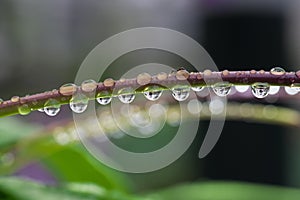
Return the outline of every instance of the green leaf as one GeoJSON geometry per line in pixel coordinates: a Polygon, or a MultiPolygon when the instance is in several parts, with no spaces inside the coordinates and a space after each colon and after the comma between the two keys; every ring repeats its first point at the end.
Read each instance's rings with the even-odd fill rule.
{"type": "Polygon", "coordinates": [[[15,178],[11,177],[2,177],[0,180],[0,199],[3,200],[122,200],[142,200],[141,198],[128,196],[126,194],[114,191],[108,191],[103,188],[93,184],[71,183],[71,184],[56,186],[48,186],[36,183],[28,180],[15,178]]]}
{"type": "Polygon", "coordinates": [[[5,118],[1,118],[0,123],[0,148],[6,147],[13,144],[18,141],[27,136],[38,131],[40,128],[39,126],[27,123],[25,123],[19,120],[15,117],[7,117],[5,118]]]}
{"type": "Polygon", "coordinates": [[[167,189],[151,194],[149,197],[156,198],[160,200],[175,200],[173,199],[197,200],[254,200],[252,199],[259,200],[296,200],[300,199],[300,189],[295,189],[276,186],[263,185],[246,183],[232,182],[203,182],[205,183],[190,184],[178,186],[167,189]]]}
{"type": "Polygon", "coordinates": [[[129,180],[125,177],[123,173],[114,170],[102,164],[90,155],[90,153],[80,145],[68,145],[60,151],[58,151],[50,156],[46,157],[44,161],[55,173],[62,181],[81,182],[92,182],[102,186],[107,189],[113,189],[121,191],[128,191],[130,184],[129,180]]]}

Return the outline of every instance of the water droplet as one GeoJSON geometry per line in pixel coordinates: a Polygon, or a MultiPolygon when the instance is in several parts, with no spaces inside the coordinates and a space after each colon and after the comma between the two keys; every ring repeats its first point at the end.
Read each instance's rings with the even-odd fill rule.
{"type": "Polygon", "coordinates": [[[205,88],[202,86],[194,86],[196,87],[191,87],[192,90],[196,92],[199,92],[203,90],[205,88]]]}
{"type": "Polygon", "coordinates": [[[262,83],[259,82],[252,84],[252,87],[251,85],[253,95],[257,98],[262,98],[266,97],[269,93],[270,87],[268,83],[262,83]]]}
{"type": "Polygon", "coordinates": [[[284,88],[287,94],[292,95],[296,95],[298,92],[298,90],[292,87],[289,87],[288,86],[284,87],[284,88]]]}
{"type": "Polygon", "coordinates": [[[88,103],[89,100],[87,96],[81,93],[78,93],[74,95],[73,96],[70,101],[70,104],[69,104],[72,111],[76,113],[82,113],[87,109],[88,103]]]}
{"type": "Polygon", "coordinates": [[[246,92],[249,88],[251,86],[247,85],[237,85],[236,87],[235,85],[235,89],[239,92],[242,93],[246,92]]]}
{"type": "Polygon", "coordinates": [[[168,75],[168,74],[164,72],[159,72],[161,73],[157,74],[157,79],[159,80],[163,80],[167,79],[168,75]]]}
{"type": "Polygon", "coordinates": [[[140,85],[146,85],[150,83],[152,78],[150,74],[146,73],[142,73],[138,75],[137,78],[137,83],[140,85]]]}
{"type": "Polygon", "coordinates": [[[269,94],[272,95],[274,95],[278,93],[280,89],[280,86],[270,86],[269,94]]]}
{"type": "Polygon", "coordinates": [[[156,86],[148,86],[150,87],[146,87],[144,90],[144,96],[149,100],[154,101],[159,99],[162,94],[162,89],[160,87],[156,86]]]}
{"type": "Polygon", "coordinates": [[[171,89],[172,91],[172,96],[178,101],[182,101],[186,100],[189,96],[190,88],[187,86],[176,86],[171,89]]]}
{"type": "Polygon", "coordinates": [[[120,90],[119,90],[118,94],[119,94],[118,96],[119,100],[123,103],[129,103],[133,102],[133,101],[135,98],[135,91],[131,88],[124,88],[120,90]]]}
{"type": "Polygon", "coordinates": [[[98,103],[102,105],[106,105],[110,103],[112,99],[110,96],[110,93],[107,91],[102,91],[97,95],[97,99],[96,99],[98,103]]]}
{"type": "Polygon", "coordinates": [[[103,85],[106,87],[110,87],[114,86],[115,82],[112,78],[108,78],[104,80],[103,85]]]}
{"type": "Polygon", "coordinates": [[[14,102],[15,103],[19,101],[20,99],[20,97],[18,96],[14,96],[12,97],[11,98],[11,102],[14,102]]]}
{"type": "Polygon", "coordinates": [[[112,99],[113,98],[107,97],[99,97],[101,98],[97,98],[97,102],[102,105],[106,105],[110,103],[112,99]]]}
{"type": "Polygon", "coordinates": [[[26,104],[24,104],[20,106],[19,105],[18,110],[19,114],[23,115],[27,115],[31,112],[31,108],[26,104]]]}
{"type": "Polygon", "coordinates": [[[72,83],[68,83],[63,85],[59,88],[59,93],[65,96],[70,96],[76,93],[77,89],[77,86],[74,84],[72,83]]]}
{"type": "Polygon", "coordinates": [[[227,82],[221,82],[214,84],[212,87],[212,88],[216,95],[220,96],[221,97],[227,96],[230,93],[232,84],[227,82]]]}
{"type": "Polygon", "coordinates": [[[96,90],[97,86],[97,82],[91,79],[87,80],[86,80],[82,82],[81,87],[82,91],[86,92],[89,93],[87,92],[92,92],[96,90]]]}
{"type": "Polygon", "coordinates": [[[229,75],[229,71],[228,70],[224,70],[223,72],[222,70],[222,75],[225,76],[229,75]]]}
{"type": "Polygon", "coordinates": [[[175,77],[176,75],[177,80],[187,80],[189,76],[189,72],[187,70],[183,69],[177,71],[175,77]]]}
{"type": "Polygon", "coordinates": [[[44,108],[44,112],[49,116],[55,116],[59,113],[60,109],[60,105],[58,101],[54,99],[50,99],[45,103],[44,108]]]}
{"type": "Polygon", "coordinates": [[[280,76],[285,74],[285,70],[283,68],[279,67],[275,67],[271,69],[270,72],[271,74],[275,75],[280,76]]]}
{"type": "Polygon", "coordinates": [[[206,76],[211,76],[212,75],[212,71],[208,69],[207,69],[203,71],[203,75],[206,76]]]}

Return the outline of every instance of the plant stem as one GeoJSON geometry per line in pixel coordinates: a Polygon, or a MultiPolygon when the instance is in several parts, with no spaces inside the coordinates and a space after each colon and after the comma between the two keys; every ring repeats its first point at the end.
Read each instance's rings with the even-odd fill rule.
{"type": "MultiPolygon", "coordinates": [[[[269,72],[252,70],[250,71],[229,71],[225,70],[221,72],[211,72],[210,70],[206,70],[203,72],[193,72],[189,73],[184,70],[180,70],[176,72],[169,74],[163,79],[156,75],[151,77],[150,82],[144,85],[137,78],[114,81],[114,84],[108,86],[101,82],[97,84],[96,90],[92,92],[86,93],[78,86],[78,91],[85,93],[91,100],[101,96],[101,91],[110,91],[112,96],[116,96],[118,94],[113,91],[117,91],[122,88],[130,87],[135,89],[136,93],[141,93],[146,86],[153,85],[161,85],[163,90],[169,89],[175,85],[185,84],[189,84],[193,87],[198,86],[211,86],[215,83],[221,81],[228,82],[234,85],[250,85],[257,82],[269,83],[269,85],[284,86],[291,86],[300,87],[300,72],[287,72],[281,75],[275,75],[269,72]]],[[[73,95],[62,95],[59,90],[55,89],[54,90],[37,94],[30,95],[5,101],[0,104],[0,117],[19,114],[18,108],[24,104],[27,104],[31,110],[36,110],[44,107],[45,102],[50,99],[56,99],[60,105],[68,104],[73,95]]]]}

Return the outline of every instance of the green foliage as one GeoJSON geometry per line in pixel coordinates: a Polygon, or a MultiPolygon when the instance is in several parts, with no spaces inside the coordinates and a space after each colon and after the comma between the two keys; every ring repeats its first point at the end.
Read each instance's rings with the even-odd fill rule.
{"type": "Polygon", "coordinates": [[[2,148],[7,147],[10,145],[12,145],[17,142],[29,135],[40,130],[40,129],[41,128],[36,125],[28,124],[15,119],[16,118],[10,117],[5,117],[7,118],[2,118],[0,121],[0,147],[2,148]]]}
{"type": "Polygon", "coordinates": [[[0,179],[0,200],[55,200],[57,199],[64,200],[167,200],[187,199],[188,200],[227,200],[242,199],[246,200],[259,199],[265,200],[266,199],[279,200],[286,199],[291,200],[296,199],[300,199],[300,190],[296,189],[272,186],[234,182],[205,182],[191,183],[167,188],[142,194],[132,194],[133,188],[133,184],[129,178],[124,174],[111,169],[102,164],[96,160],[85,150],[81,144],[76,142],[65,144],[60,144],[55,141],[52,132],[45,131],[41,134],[41,128],[37,126],[20,122],[15,118],[5,118],[0,121],[0,151],[1,155],[8,152],[16,152],[15,164],[6,166],[0,165],[0,171],[2,175],[0,179]],[[12,173],[19,168],[36,160],[43,163],[55,177],[59,180],[58,185],[54,186],[45,185],[32,181],[11,176],[12,173]]]}
{"type": "Polygon", "coordinates": [[[255,184],[236,182],[201,182],[203,183],[189,184],[175,187],[159,191],[152,197],[159,196],[159,199],[169,200],[174,199],[201,200],[254,200],[252,199],[259,200],[296,200],[300,199],[300,190],[275,186],[269,186],[265,185],[255,184]]]}
{"type": "Polygon", "coordinates": [[[141,198],[134,198],[127,195],[118,191],[109,191],[97,185],[88,183],[84,184],[78,183],[71,183],[58,186],[47,186],[40,184],[32,182],[29,180],[25,180],[14,178],[10,178],[2,177],[0,180],[0,199],[3,200],[117,200],[121,199],[126,200],[137,200],[141,198]]]}
{"type": "Polygon", "coordinates": [[[298,200],[300,197],[300,190],[286,188],[274,186],[254,185],[255,184],[232,182],[206,182],[195,184],[190,184],[174,187],[149,194],[139,195],[129,195],[116,190],[108,190],[98,185],[91,183],[70,183],[57,186],[48,186],[36,183],[29,180],[24,180],[11,177],[2,177],[0,180],[0,196],[1,200],[54,200],[58,199],[63,200],[178,200],[184,199],[189,200],[236,200],[254,200],[252,199],[263,200],[269,199],[276,200],[298,200]]]}

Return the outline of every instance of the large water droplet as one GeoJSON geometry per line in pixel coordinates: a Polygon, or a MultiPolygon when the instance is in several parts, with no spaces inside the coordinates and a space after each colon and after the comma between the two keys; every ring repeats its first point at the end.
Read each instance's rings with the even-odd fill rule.
{"type": "Polygon", "coordinates": [[[280,76],[285,74],[285,70],[283,68],[279,67],[275,67],[271,69],[270,72],[271,74],[275,75],[280,76]]]}
{"type": "Polygon", "coordinates": [[[60,109],[60,105],[58,101],[54,99],[50,99],[45,103],[44,108],[44,112],[49,116],[55,116],[59,113],[60,109]]]}
{"type": "Polygon", "coordinates": [[[214,84],[212,87],[212,88],[216,95],[220,96],[221,97],[227,96],[230,93],[232,84],[227,82],[221,82],[214,84]]]}
{"type": "Polygon", "coordinates": [[[101,91],[97,96],[97,102],[102,105],[106,105],[110,103],[112,99],[111,96],[111,94],[107,91],[101,91]]]}
{"type": "Polygon", "coordinates": [[[123,103],[129,103],[133,102],[133,101],[135,98],[135,91],[131,88],[124,88],[120,90],[119,90],[118,94],[119,94],[118,96],[119,100],[123,103]]]}
{"type": "Polygon", "coordinates": [[[172,91],[172,96],[178,101],[182,101],[186,100],[189,96],[190,88],[189,86],[176,86],[171,89],[172,91]]]}
{"type": "Polygon", "coordinates": [[[235,89],[239,92],[242,93],[246,92],[249,88],[251,86],[247,85],[237,85],[236,87],[235,85],[235,89]]]}
{"type": "Polygon", "coordinates": [[[27,115],[31,112],[31,108],[26,104],[24,104],[20,106],[19,105],[18,110],[19,114],[23,115],[27,115]]]}
{"type": "Polygon", "coordinates": [[[251,86],[253,95],[258,98],[262,98],[266,97],[269,93],[270,87],[268,83],[262,83],[258,82],[258,83],[251,84],[253,85],[251,86]]]}
{"type": "Polygon", "coordinates": [[[159,99],[162,94],[162,88],[161,88],[157,86],[148,86],[150,87],[146,87],[144,90],[144,96],[149,100],[154,101],[159,99]]]}
{"type": "Polygon", "coordinates": [[[205,88],[202,86],[194,86],[196,87],[191,87],[191,89],[195,92],[199,92],[203,90],[205,88]]]}
{"type": "Polygon", "coordinates": [[[70,101],[70,104],[69,104],[72,111],[76,113],[80,113],[84,112],[87,108],[89,99],[88,98],[87,96],[81,93],[78,93],[74,95],[73,96],[70,101]]]}
{"type": "Polygon", "coordinates": [[[278,93],[280,89],[280,86],[270,86],[269,94],[272,95],[274,95],[278,93]]]}

